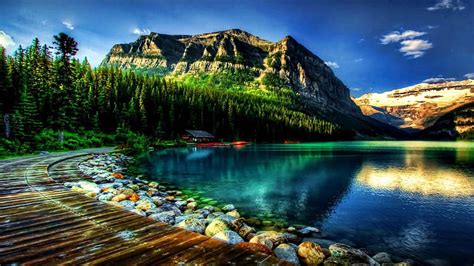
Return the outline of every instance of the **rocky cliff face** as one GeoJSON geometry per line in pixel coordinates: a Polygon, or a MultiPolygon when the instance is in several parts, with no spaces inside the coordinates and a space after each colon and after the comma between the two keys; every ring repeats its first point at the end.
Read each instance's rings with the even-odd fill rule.
{"type": "Polygon", "coordinates": [[[370,116],[380,121],[405,129],[416,129],[421,130],[431,126],[443,115],[467,104],[474,102],[474,80],[464,80],[433,84],[428,84],[424,83],[383,93],[372,93],[363,95],[355,100],[365,115],[370,116]]]}
{"type": "Polygon", "coordinates": [[[320,110],[329,109],[345,113],[359,114],[360,110],[355,103],[351,100],[348,88],[337,78],[329,67],[322,60],[289,36],[275,43],[264,40],[243,31],[234,29],[225,31],[195,35],[169,35],[154,33],[142,36],[133,43],[114,45],[110,52],[103,61],[103,65],[113,65],[123,68],[131,69],[152,70],[161,74],[181,74],[205,72],[214,72],[226,69],[249,69],[258,73],[257,80],[268,74],[276,75],[290,86],[303,101],[305,105],[312,106],[320,110]]]}

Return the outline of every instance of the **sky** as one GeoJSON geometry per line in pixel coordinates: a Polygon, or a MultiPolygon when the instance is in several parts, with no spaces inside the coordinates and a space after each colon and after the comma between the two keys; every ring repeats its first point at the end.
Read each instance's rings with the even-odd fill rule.
{"type": "Polygon", "coordinates": [[[153,32],[172,34],[196,34],[238,28],[270,41],[277,41],[289,35],[324,60],[351,91],[352,95],[357,96],[371,92],[381,92],[409,86],[422,82],[437,82],[445,80],[460,80],[474,77],[474,0],[288,0],[284,1],[258,0],[175,0],[169,1],[153,0],[109,0],[105,1],[97,0],[70,1],[60,0],[0,0],[0,43],[10,54],[20,45],[29,45],[35,36],[45,43],[52,44],[53,35],[63,31],[75,38],[79,44],[78,58],[87,57],[93,66],[98,66],[113,44],[133,42],[142,34],[153,32]]]}

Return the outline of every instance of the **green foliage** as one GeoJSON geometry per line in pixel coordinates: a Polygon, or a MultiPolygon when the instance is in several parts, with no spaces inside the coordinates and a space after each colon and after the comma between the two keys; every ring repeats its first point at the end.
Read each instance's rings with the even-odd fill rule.
{"type": "Polygon", "coordinates": [[[139,70],[121,70],[115,67],[100,67],[93,70],[87,60],[81,61],[71,58],[77,52],[75,40],[61,34],[55,37],[57,58],[53,58],[47,46],[42,46],[36,38],[28,49],[19,48],[13,56],[6,56],[4,50],[0,51],[0,89],[2,93],[0,114],[11,114],[12,136],[8,139],[2,138],[2,152],[31,152],[37,150],[51,150],[74,149],[119,143],[130,150],[141,150],[148,146],[170,146],[178,143],[162,143],[157,139],[177,139],[185,129],[201,129],[209,131],[218,137],[226,140],[245,139],[260,141],[276,141],[284,139],[317,140],[334,139],[341,132],[337,125],[303,113],[294,107],[293,93],[278,76],[264,75],[262,82],[258,80],[259,72],[250,69],[226,70],[211,74],[204,73],[163,78],[158,75],[145,75],[139,70]],[[64,131],[64,142],[59,144],[59,131],[64,131]]]}

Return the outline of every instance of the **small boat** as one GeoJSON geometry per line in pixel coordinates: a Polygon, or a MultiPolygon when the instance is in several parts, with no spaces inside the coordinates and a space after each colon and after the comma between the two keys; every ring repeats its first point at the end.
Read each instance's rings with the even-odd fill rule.
{"type": "Polygon", "coordinates": [[[285,139],[284,144],[297,144],[301,142],[298,141],[290,140],[286,140],[285,139]]]}

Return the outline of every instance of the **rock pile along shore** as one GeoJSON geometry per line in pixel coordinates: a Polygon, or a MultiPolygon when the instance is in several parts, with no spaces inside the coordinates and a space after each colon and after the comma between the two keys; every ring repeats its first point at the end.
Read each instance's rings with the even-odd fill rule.
{"type": "Polygon", "coordinates": [[[410,260],[394,263],[392,258],[388,253],[382,252],[371,257],[365,252],[347,245],[318,238],[320,231],[316,228],[308,226],[299,228],[289,227],[281,231],[258,231],[247,223],[247,221],[231,203],[221,208],[211,206],[202,206],[194,199],[189,197],[179,190],[172,189],[155,181],[146,180],[143,176],[132,176],[127,173],[126,165],[135,159],[131,157],[116,153],[95,155],[79,164],[79,168],[86,177],[84,181],[63,183],[70,189],[109,204],[117,206],[143,216],[217,239],[251,250],[269,254],[297,265],[385,265],[414,265],[410,260]]]}

